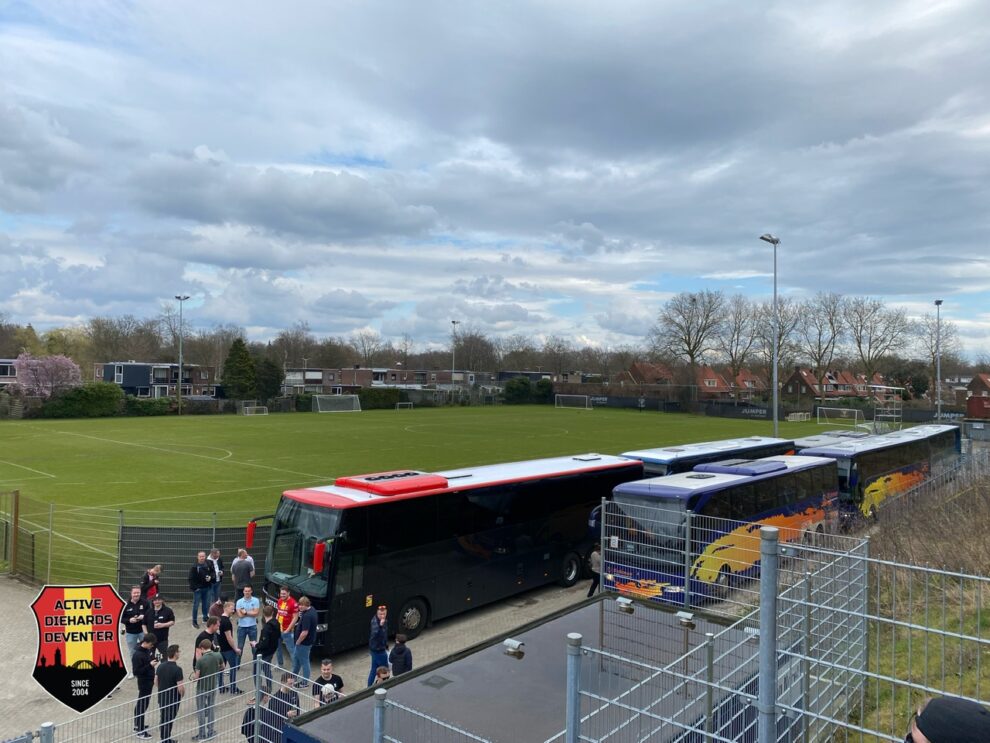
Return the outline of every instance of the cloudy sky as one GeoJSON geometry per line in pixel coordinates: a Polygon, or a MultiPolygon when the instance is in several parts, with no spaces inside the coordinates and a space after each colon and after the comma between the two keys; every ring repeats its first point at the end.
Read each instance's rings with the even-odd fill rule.
{"type": "Polygon", "coordinates": [[[640,342],[663,302],[678,291],[714,289],[765,299],[772,293],[772,250],[757,237],[768,230],[779,237],[779,291],[801,298],[821,289],[881,297],[919,317],[940,297],[970,356],[990,349],[990,4],[983,0],[911,0],[544,2],[322,0],[318,2],[0,2],[0,314],[42,328],[79,322],[93,315],[155,316],[164,300],[179,292],[192,295],[185,314],[196,328],[236,322],[259,340],[302,320],[319,336],[372,328],[394,339],[408,333],[421,347],[449,342],[451,318],[490,334],[556,335],[603,346],[640,342]]]}

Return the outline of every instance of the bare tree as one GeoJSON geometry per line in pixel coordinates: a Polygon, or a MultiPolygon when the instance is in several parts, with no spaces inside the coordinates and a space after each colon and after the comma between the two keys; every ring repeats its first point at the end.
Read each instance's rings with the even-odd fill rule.
{"type": "Polygon", "coordinates": [[[897,309],[887,309],[879,299],[856,297],[847,300],[843,306],[843,318],[845,326],[869,384],[872,384],[880,361],[884,356],[898,351],[903,348],[910,336],[911,326],[903,310],[897,309]]]}
{"type": "Polygon", "coordinates": [[[457,362],[460,368],[474,371],[489,370],[494,370],[497,364],[498,353],[495,345],[480,329],[470,325],[457,332],[455,349],[457,362]]]}
{"type": "Polygon", "coordinates": [[[367,368],[374,365],[378,355],[384,346],[384,342],[381,335],[375,331],[370,329],[366,329],[353,333],[350,341],[357,351],[361,360],[362,365],[367,368]]]}
{"type": "Polygon", "coordinates": [[[282,368],[291,367],[302,367],[315,360],[318,350],[318,343],[310,331],[309,325],[304,320],[296,323],[290,328],[279,332],[271,344],[272,360],[282,368]]]}
{"type": "Polygon", "coordinates": [[[689,363],[692,380],[698,363],[703,361],[705,355],[716,349],[718,340],[717,331],[722,318],[724,295],[719,291],[704,290],[696,293],[683,292],[668,300],[660,311],[656,322],[650,332],[650,345],[654,355],[684,359],[689,363]]]}
{"type": "Polygon", "coordinates": [[[756,306],[744,296],[737,294],[728,298],[724,305],[723,317],[716,330],[716,347],[726,359],[730,370],[733,383],[745,366],[757,339],[756,306]]]}
{"type": "Polygon", "coordinates": [[[924,357],[930,371],[930,377],[933,381],[929,388],[934,392],[929,396],[933,402],[937,400],[936,385],[942,384],[937,375],[938,358],[941,354],[943,373],[946,368],[946,359],[952,359],[961,354],[962,349],[956,325],[950,321],[940,321],[936,313],[927,313],[913,326],[917,335],[916,341],[919,351],[924,357]]]}
{"type": "Polygon", "coordinates": [[[516,334],[501,339],[496,342],[496,346],[499,353],[499,365],[502,370],[523,370],[534,369],[539,363],[539,351],[527,336],[520,334],[516,334]]]}
{"type": "Polygon", "coordinates": [[[558,377],[568,368],[572,352],[571,344],[565,339],[555,335],[551,335],[546,338],[540,352],[543,362],[543,367],[551,372],[558,377]]]}
{"type": "MultiPolygon", "coordinates": [[[[777,326],[777,353],[779,366],[786,369],[793,365],[798,352],[794,340],[795,329],[799,321],[801,308],[794,300],[788,297],[778,297],[777,306],[777,314],[779,322],[777,326]]],[[[768,387],[772,385],[774,324],[774,313],[772,300],[761,303],[757,311],[757,319],[758,355],[761,361],[768,387]]]]}
{"type": "Polygon", "coordinates": [[[824,405],[824,378],[832,363],[843,334],[843,297],[837,293],[820,291],[812,298],[802,303],[799,309],[795,336],[800,355],[808,359],[818,384],[824,405]]]}
{"type": "Polygon", "coordinates": [[[126,315],[116,318],[96,317],[89,320],[86,331],[92,345],[94,356],[98,362],[132,360],[154,361],[161,360],[162,340],[159,318],[140,320],[130,315],[126,315]]]}

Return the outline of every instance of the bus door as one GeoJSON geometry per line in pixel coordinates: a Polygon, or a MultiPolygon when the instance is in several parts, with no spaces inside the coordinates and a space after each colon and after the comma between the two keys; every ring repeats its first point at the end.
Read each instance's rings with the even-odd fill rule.
{"type": "Polygon", "coordinates": [[[366,643],[374,607],[385,602],[383,597],[369,595],[365,586],[367,559],[367,525],[365,509],[354,509],[347,513],[342,525],[341,537],[335,540],[329,568],[328,602],[329,610],[328,622],[331,646],[328,650],[349,647],[366,643]]]}

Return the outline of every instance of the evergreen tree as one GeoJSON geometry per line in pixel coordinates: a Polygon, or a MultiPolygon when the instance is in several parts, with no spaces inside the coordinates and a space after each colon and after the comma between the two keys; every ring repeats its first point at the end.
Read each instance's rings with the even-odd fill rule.
{"type": "Polygon", "coordinates": [[[271,360],[266,358],[256,364],[256,387],[258,395],[261,400],[267,401],[278,396],[281,390],[283,375],[281,367],[271,360]]]}
{"type": "Polygon", "coordinates": [[[232,344],[224,364],[222,380],[221,381],[225,394],[228,399],[242,400],[255,398],[257,394],[255,365],[242,338],[236,338],[232,344]]]}

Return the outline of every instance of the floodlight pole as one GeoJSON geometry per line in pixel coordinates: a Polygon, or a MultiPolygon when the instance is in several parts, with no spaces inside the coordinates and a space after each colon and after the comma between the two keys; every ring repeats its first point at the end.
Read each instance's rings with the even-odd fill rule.
{"type": "Polygon", "coordinates": [[[454,375],[456,364],[456,328],[460,321],[456,320],[451,320],[452,328],[452,355],[451,378],[451,400],[453,403],[454,375]]]}
{"type": "Polygon", "coordinates": [[[773,245],[773,361],[772,376],[773,436],[778,438],[779,432],[778,409],[778,397],[779,393],[778,384],[779,349],[779,318],[777,284],[777,247],[780,240],[771,234],[767,233],[760,237],[760,239],[773,245]]]}
{"type": "Polygon", "coordinates": [[[179,301],[179,320],[178,343],[178,376],[176,389],[177,397],[177,414],[181,416],[182,412],[182,392],[183,370],[183,305],[184,301],[190,299],[189,295],[175,295],[175,299],[179,301]]]}
{"type": "Polygon", "coordinates": [[[940,341],[940,308],[943,303],[943,299],[936,299],[934,303],[936,307],[937,316],[936,329],[936,381],[935,379],[936,389],[937,409],[936,420],[941,422],[942,412],[941,387],[941,364],[940,341]]]}

